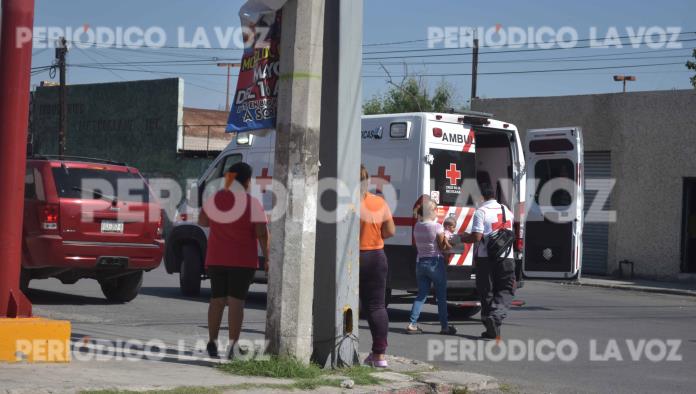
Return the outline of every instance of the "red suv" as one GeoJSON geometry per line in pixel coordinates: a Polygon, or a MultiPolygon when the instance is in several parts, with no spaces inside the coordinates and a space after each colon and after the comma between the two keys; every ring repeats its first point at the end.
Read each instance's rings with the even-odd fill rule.
{"type": "Polygon", "coordinates": [[[94,159],[74,158],[31,157],[27,160],[25,190],[21,285],[26,290],[30,280],[55,277],[65,284],[72,284],[85,277],[98,280],[106,299],[113,302],[128,302],[136,297],[142,284],[143,272],[157,268],[161,262],[164,246],[162,235],[162,213],[146,182],[137,169],[118,163],[94,159]]]}

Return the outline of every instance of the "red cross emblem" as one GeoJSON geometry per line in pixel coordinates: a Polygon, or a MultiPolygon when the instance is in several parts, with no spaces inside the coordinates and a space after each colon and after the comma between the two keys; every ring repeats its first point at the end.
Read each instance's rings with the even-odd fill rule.
{"type": "Polygon", "coordinates": [[[386,175],[386,170],[385,166],[380,166],[376,175],[371,175],[371,183],[377,185],[376,192],[378,193],[382,193],[382,188],[384,184],[388,184],[391,180],[391,176],[386,175]]]}
{"type": "Polygon", "coordinates": [[[268,168],[264,168],[263,167],[261,176],[256,177],[256,184],[258,184],[260,188],[262,193],[265,193],[268,186],[270,186],[272,182],[272,177],[268,175],[269,170],[268,168]]]}
{"type": "Polygon", "coordinates": [[[457,181],[461,179],[461,171],[457,170],[457,166],[455,163],[451,163],[449,168],[446,172],[446,178],[448,178],[451,186],[455,186],[457,185],[457,181]]]}
{"type": "Polygon", "coordinates": [[[503,217],[502,213],[497,215],[497,222],[491,224],[492,231],[496,231],[502,228],[506,228],[511,229],[512,227],[512,223],[510,219],[506,218],[507,220],[504,224],[503,221],[503,217]]]}

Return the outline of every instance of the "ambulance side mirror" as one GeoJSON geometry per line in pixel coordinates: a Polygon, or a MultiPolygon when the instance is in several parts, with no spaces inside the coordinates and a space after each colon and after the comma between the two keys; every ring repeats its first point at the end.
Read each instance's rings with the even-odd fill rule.
{"type": "Polygon", "coordinates": [[[200,190],[201,190],[197,181],[193,181],[190,185],[187,195],[187,199],[190,206],[197,207],[201,207],[201,195],[200,190]]]}

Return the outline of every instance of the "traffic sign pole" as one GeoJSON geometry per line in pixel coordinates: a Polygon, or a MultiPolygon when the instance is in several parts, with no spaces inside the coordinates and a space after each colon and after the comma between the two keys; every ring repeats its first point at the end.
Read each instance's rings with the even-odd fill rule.
{"type": "Polygon", "coordinates": [[[32,313],[31,304],[20,290],[19,286],[24,195],[24,183],[29,105],[29,91],[32,54],[32,40],[23,40],[26,33],[32,31],[34,15],[34,0],[2,0],[2,14],[0,59],[3,61],[0,70],[0,123],[3,127],[0,131],[0,195],[3,200],[3,229],[0,233],[0,317],[29,317],[32,313]]]}

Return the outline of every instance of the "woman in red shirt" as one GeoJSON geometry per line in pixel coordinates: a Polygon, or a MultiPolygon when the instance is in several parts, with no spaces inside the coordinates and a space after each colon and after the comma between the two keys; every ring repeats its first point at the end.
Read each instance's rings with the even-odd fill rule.
{"type": "Polygon", "coordinates": [[[224,309],[228,305],[229,337],[229,358],[232,358],[234,346],[239,339],[243,319],[244,303],[255,273],[259,266],[257,243],[260,247],[264,258],[265,270],[268,271],[269,241],[269,234],[266,215],[260,202],[248,193],[252,175],[252,169],[248,164],[239,162],[233,165],[225,174],[225,187],[205,202],[199,217],[199,225],[210,227],[205,264],[211,283],[211,296],[208,313],[209,339],[207,350],[211,357],[218,357],[217,340],[224,309]]]}

